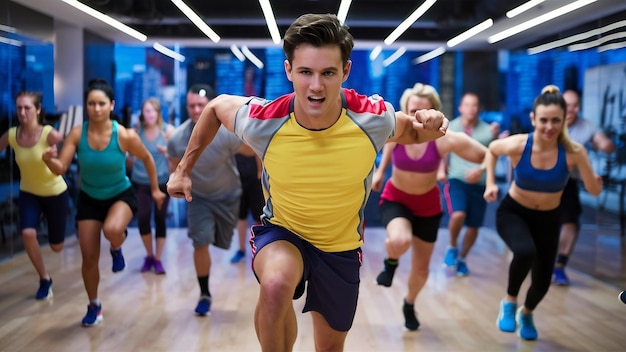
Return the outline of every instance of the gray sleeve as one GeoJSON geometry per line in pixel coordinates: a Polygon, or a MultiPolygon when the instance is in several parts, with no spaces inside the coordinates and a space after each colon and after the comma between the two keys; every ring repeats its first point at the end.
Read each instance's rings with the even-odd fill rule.
{"type": "Polygon", "coordinates": [[[395,115],[395,110],[394,106],[390,103],[389,102],[385,102],[387,109],[390,113],[391,114],[390,118],[392,119],[393,123],[392,130],[389,135],[387,139],[388,139],[394,136],[395,135],[397,126],[396,127],[397,121],[395,115]]]}
{"type": "Polygon", "coordinates": [[[231,148],[233,154],[240,148],[243,143],[243,141],[237,136],[229,131],[228,136],[228,144],[231,148]]]}
{"type": "Polygon", "coordinates": [[[252,104],[261,105],[265,105],[270,101],[261,98],[253,97],[245,104],[240,107],[236,113],[235,118],[234,129],[233,133],[244,141],[245,141],[244,134],[249,117],[252,104]]]}
{"type": "Polygon", "coordinates": [[[179,148],[180,142],[181,137],[180,139],[181,134],[180,131],[175,131],[169,139],[167,145],[167,152],[170,157],[181,159],[184,154],[184,148],[179,148]]]}

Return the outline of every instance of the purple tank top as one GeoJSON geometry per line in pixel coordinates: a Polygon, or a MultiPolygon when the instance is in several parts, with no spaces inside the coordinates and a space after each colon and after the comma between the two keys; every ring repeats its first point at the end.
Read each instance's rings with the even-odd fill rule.
{"type": "Polygon", "coordinates": [[[424,173],[429,173],[435,171],[439,166],[441,159],[435,141],[429,141],[426,150],[420,159],[413,159],[407,155],[405,146],[401,144],[396,145],[392,153],[392,163],[397,168],[406,171],[424,173]]]}

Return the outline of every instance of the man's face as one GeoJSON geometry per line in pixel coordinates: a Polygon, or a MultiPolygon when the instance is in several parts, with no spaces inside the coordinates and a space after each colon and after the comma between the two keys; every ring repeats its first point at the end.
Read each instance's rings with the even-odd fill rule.
{"type": "Polygon", "coordinates": [[[571,91],[567,91],[563,93],[563,97],[566,103],[566,122],[568,126],[574,123],[578,116],[580,108],[579,98],[577,94],[571,91]]]}
{"type": "Polygon", "coordinates": [[[206,96],[201,96],[196,93],[188,92],[186,98],[187,104],[186,104],[189,117],[194,123],[198,123],[197,122],[205,106],[208,104],[209,100],[206,96]]]}
{"type": "Polygon", "coordinates": [[[302,44],[295,49],[292,62],[285,61],[285,68],[288,79],[292,82],[296,96],[296,101],[298,112],[304,114],[303,118],[336,118],[336,116],[329,117],[329,113],[334,112],[340,102],[340,92],[342,83],[347,79],[351,64],[349,61],[344,69],[339,46],[331,46],[315,47],[309,44],[302,44]]]}
{"type": "Polygon", "coordinates": [[[478,117],[480,109],[480,105],[478,97],[474,95],[470,94],[466,94],[462,99],[459,106],[459,110],[461,117],[469,121],[475,121],[478,117]]]}

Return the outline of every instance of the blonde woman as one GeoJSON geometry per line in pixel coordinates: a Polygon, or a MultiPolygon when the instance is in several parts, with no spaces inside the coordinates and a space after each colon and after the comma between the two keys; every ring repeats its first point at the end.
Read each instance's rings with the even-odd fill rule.
{"type": "Polygon", "coordinates": [[[514,169],[514,180],[497,210],[496,225],[499,234],[513,253],[513,258],[510,264],[507,292],[501,303],[497,323],[500,330],[506,332],[515,332],[519,326],[518,334],[524,340],[536,340],[538,335],[533,319],[533,312],[549,289],[559,240],[561,195],[566,185],[572,169],[577,168],[588,192],[594,196],[602,191],[602,179],[593,171],[585,147],[569,139],[565,125],[566,103],[556,86],[548,85],[535,100],[530,117],[535,130],[527,134],[519,134],[491,142],[484,162],[487,171],[486,188],[484,195],[485,201],[492,202],[499,198],[494,172],[498,156],[508,156],[514,169]],[[522,306],[517,307],[517,299],[522,283],[530,271],[531,283],[522,306]]]}
{"type": "MultiPolygon", "coordinates": [[[[437,180],[443,170],[440,166],[442,157],[451,151],[471,162],[482,162],[487,148],[464,133],[448,131],[444,136],[426,143],[404,145],[391,142],[385,144],[380,164],[373,177],[372,190],[380,192],[384,179],[385,172],[391,160],[393,166],[390,180],[386,182],[381,198],[380,205],[381,220],[386,227],[388,237],[386,241],[387,257],[384,261],[384,268],[377,278],[377,284],[387,287],[391,286],[393,277],[400,257],[410,248],[412,249],[411,266],[408,281],[408,291],[402,303],[406,330],[417,330],[420,324],[415,313],[414,304],[428,277],[430,260],[436,240],[442,214],[442,207],[437,180]]],[[[432,86],[418,83],[411,88],[405,90],[400,101],[401,110],[408,115],[414,115],[418,110],[427,109],[440,110],[441,105],[438,93],[432,86]]]]}
{"type": "MultiPolygon", "coordinates": [[[[159,209],[152,197],[149,175],[143,162],[139,161],[133,164],[131,179],[137,196],[138,208],[137,216],[140,235],[146,251],[146,255],[140,272],[147,272],[153,269],[156,274],[166,274],[161,260],[164,249],[166,237],[166,222],[169,200],[169,194],[165,198],[162,205],[159,209]],[[155,236],[154,247],[152,239],[151,216],[154,211],[155,236]]],[[[169,170],[167,152],[167,142],[174,128],[171,124],[167,124],[163,121],[161,105],[157,99],[151,98],[143,103],[141,113],[139,118],[140,124],[137,129],[137,133],[152,156],[156,167],[160,191],[166,192],[166,186],[169,176],[169,170]]]]}

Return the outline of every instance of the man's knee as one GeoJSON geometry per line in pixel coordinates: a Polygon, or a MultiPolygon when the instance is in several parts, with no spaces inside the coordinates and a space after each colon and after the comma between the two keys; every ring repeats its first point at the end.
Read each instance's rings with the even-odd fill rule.
{"type": "Polygon", "coordinates": [[[464,211],[453,211],[451,215],[450,213],[450,220],[457,221],[464,221],[466,217],[466,212],[464,211]]]}
{"type": "Polygon", "coordinates": [[[261,294],[269,298],[275,299],[281,301],[286,300],[290,301],[291,300],[296,286],[285,276],[281,275],[275,275],[270,273],[266,273],[262,279],[261,277],[260,286],[261,294]]]}

